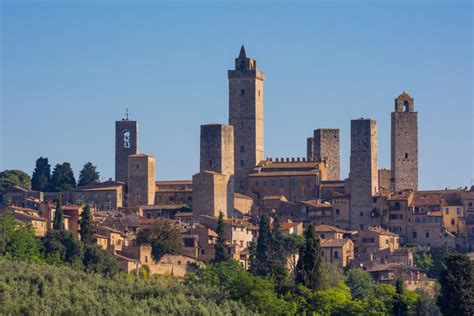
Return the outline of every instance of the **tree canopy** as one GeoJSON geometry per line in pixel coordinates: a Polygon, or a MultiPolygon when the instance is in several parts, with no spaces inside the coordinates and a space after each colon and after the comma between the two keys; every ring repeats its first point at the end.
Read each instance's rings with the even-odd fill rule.
{"type": "Polygon", "coordinates": [[[226,250],[225,243],[225,229],[223,217],[223,213],[221,211],[219,214],[216,231],[217,235],[217,240],[215,246],[214,244],[215,251],[215,255],[214,262],[217,263],[221,262],[225,262],[229,260],[229,256],[226,250]]]}
{"type": "Polygon", "coordinates": [[[314,225],[310,223],[305,232],[305,244],[300,250],[299,258],[296,269],[296,279],[297,283],[301,284],[313,290],[317,290],[321,289],[322,275],[322,263],[321,250],[319,238],[316,233],[314,225]]]}
{"type": "Polygon", "coordinates": [[[32,177],[31,182],[31,186],[33,190],[39,191],[43,192],[48,190],[50,186],[51,176],[51,167],[48,161],[48,158],[39,157],[36,161],[36,165],[32,177]]]}
{"type": "Polygon", "coordinates": [[[95,242],[91,211],[90,210],[90,206],[86,205],[83,210],[81,214],[81,217],[79,222],[80,226],[80,233],[81,241],[85,244],[92,244],[95,242]]]}
{"type": "Polygon", "coordinates": [[[0,195],[8,188],[13,186],[17,186],[26,189],[31,189],[31,178],[28,174],[23,171],[19,170],[5,170],[0,173],[0,195]]]}
{"type": "Polygon", "coordinates": [[[159,217],[151,226],[140,229],[137,234],[136,241],[138,245],[147,244],[151,245],[153,258],[158,261],[164,254],[181,254],[183,250],[182,240],[178,229],[169,220],[160,218],[159,217]]]}
{"type": "Polygon", "coordinates": [[[99,183],[99,172],[97,171],[97,167],[90,162],[87,162],[83,167],[83,168],[80,172],[79,177],[78,186],[82,186],[95,184],[99,183]]]}
{"type": "Polygon", "coordinates": [[[62,164],[56,164],[52,174],[49,190],[53,192],[62,192],[67,191],[76,187],[76,182],[73,171],[69,162],[65,162],[62,164]]]}

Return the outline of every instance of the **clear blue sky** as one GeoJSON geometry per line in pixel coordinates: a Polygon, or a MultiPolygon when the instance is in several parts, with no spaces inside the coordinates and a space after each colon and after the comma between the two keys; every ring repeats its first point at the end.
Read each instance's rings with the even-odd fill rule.
{"type": "Polygon", "coordinates": [[[227,70],[232,68],[241,44],[245,44],[249,56],[256,59],[260,70],[265,72],[264,99],[265,155],[271,157],[290,157],[305,156],[307,138],[316,127],[341,128],[341,175],[348,176],[350,120],[366,116],[377,120],[379,140],[379,167],[390,168],[390,114],[393,110],[393,99],[405,90],[415,98],[415,108],[419,113],[420,186],[424,189],[472,185],[474,156],[473,141],[473,8],[470,1],[459,2],[407,1],[385,3],[356,1],[322,2],[247,2],[236,4],[225,2],[150,2],[70,1],[40,2],[2,1],[1,42],[1,151],[0,169],[21,169],[32,173],[36,157],[47,156],[52,164],[70,161],[77,176],[84,163],[90,161],[97,165],[103,180],[114,175],[114,121],[122,118],[126,107],[139,123],[139,151],[157,157],[157,179],[189,179],[199,168],[199,125],[209,123],[228,123],[228,93],[227,70]]]}

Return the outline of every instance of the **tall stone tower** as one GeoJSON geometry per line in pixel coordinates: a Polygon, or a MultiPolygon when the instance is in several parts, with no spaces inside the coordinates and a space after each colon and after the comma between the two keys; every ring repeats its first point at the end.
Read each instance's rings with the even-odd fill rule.
{"type": "Polygon", "coordinates": [[[127,206],[153,205],[154,204],[156,188],[155,175],[155,158],[151,156],[143,154],[136,154],[128,156],[128,193],[127,206]]]}
{"type": "Polygon", "coordinates": [[[326,160],[328,164],[328,180],[340,180],[340,160],[339,129],[316,129],[314,132],[314,157],[316,161],[321,161],[326,160]]]}
{"type": "Polygon", "coordinates": [[[245,193],[246,187],[246,180],[248,175],[258,163],[264,159],[264,141],[263,118],[263,86],[264,76],[263,72],[257,70],[256,61],[247,57],[244,46],[242,46],[238,58],[235,59],[235,70],[228,70],[229,88],[229,124],[234,127],[234,142],[235,190],[241,193],[245,193]]]}
{"type": "Polygon", "coordinates": [[[418,190],[418,139],[417,114],[414,110],[414,100],[405,92],[395,99],[395,111],[391,113],[391,156],[392,188],[395,192],[407,189],[418,190]]]}
{"type": "Polygon", "coordinates": [[[201,125],[200,148],[200,173],[193,175],[193,215],[195,220],[199,220],[199,215],[205,215],[217,217],[221,211],[226,216],[230,215],[233,210],[234,196],[234,130],[233,126],[220,124],[201,125]]]}
{"type": "Polygon", "coordinates": [[[138,125],[137,121],[129,120],[127,114],[127,118],[116,122],[115,135],[115,180],[122,182],[127,182],[128,162],[128,156],[132,155],[137,154],[138,150],[138,125]]]}
{"type": "Polygon", "coordinates": [[[373,213],[373,202],[372,197],[378,190],[378,157],[377,130],[376,121],[368,119],[351,120],[351,144],[350,167],[351,207],[351,229],[362,230],[369,226],[376,225],[380,222],[380,214],[373,213]]]}

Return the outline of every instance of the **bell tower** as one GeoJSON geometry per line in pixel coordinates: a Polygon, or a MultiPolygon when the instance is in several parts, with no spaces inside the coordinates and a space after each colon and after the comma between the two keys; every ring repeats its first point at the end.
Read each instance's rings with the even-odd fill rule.
{"type": "Polygon", "coordinates": [[[264,73],[258,70],[256,60],[247,57],[244,46],[242,45],[239,55],[235,60],[235,70],[228,70],[229,88],[229,124],[234,127],[234,143],[235,191],[241,193],[245,193],[246,187],[247,177],[256,165],[264,159],[264,141],[263,118],[263,89],[264,73]]]}
{"type": "Polygon", "coordinates": [[[418,139],[417,114],[414,110],[414,99],[405,92],[404,92],[395,99],[395,110],[391,114],[391,173],[392,189],[395,191],[408,190],[406,189],[418,190],[418,139]]]}
{"type": "Polygon", "coordinates": [[[128,179],[128,156],[138,154],[138,125],[137,121],[129,120],[128,109],[125,118],[119,121],[116,121],[115,136],[115,180],[126,183],[128,179]]]}

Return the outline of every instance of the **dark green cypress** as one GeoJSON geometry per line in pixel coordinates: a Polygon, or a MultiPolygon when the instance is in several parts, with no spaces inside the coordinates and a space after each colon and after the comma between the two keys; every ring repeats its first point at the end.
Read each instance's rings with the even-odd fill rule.
{"type": "Polygon", "coordinates": [[[215,254],[214,261],[216,263],[229,261],[229,256],[227,252],[227,250],[225,246],[225,230],[223,214],[221,211],[219,214],[216,231],[217,235],[218,235],[216,243],[214,246],[215,250],[215,254]]]}
{"type": "Polygon", "coordinates": [[[314,225],[310,224],[305,232],[305,244],[300,250],[299,258],[296,269],[296,282],[305,286],[313,290],[317,290],[321,289],[322,279],[322,260],[320,242],[315,230],[314,225]]]}

